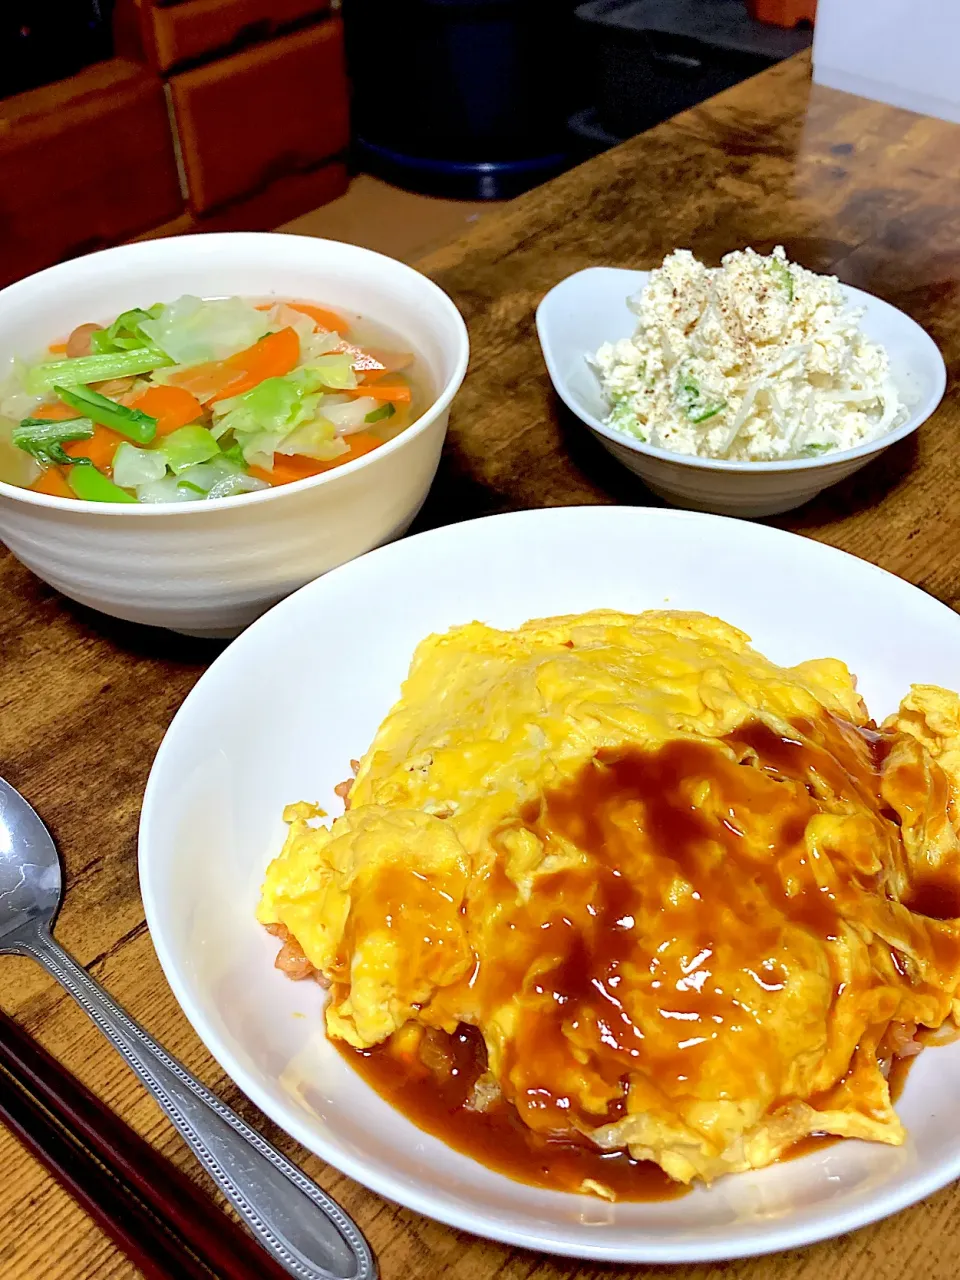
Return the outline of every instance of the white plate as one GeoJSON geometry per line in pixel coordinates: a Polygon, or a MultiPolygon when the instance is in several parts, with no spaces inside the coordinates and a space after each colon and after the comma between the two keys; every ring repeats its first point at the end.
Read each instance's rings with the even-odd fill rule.
{"type": "Polygon", "coordinates": [[[644,479],[650,489],[677,505],[741,516],[762,516],[793,509],[863,466],[895,442],[916,430],[936,410],[946,387],[946,371],[940,351],[926,332],[907,315],[880,299],[849,286],[843,286],[852,307],[865,309],[861,327],[867,336],[887,348],[891,375],[910,414],[902,424],[882,437],[841,452],[805,459],[770,462],[745,462],[694,457],[647,445],[609,427],[604,420],[610,411],[587,359],[605,342],[631,337],[638,323],[626,302],[645,287],[651,272],[601,267],[585,269],[561,281],[543,299],[537,311],[538,333],[547,368],[558,395],[610,453],[644,479]]]}
{"type": "Polygon", "coordinates": [[[426,634],[477,618],[509,627],[533,617],[606,606],[632,611],[665,606],[711,612],[750,632],[757,647],[780,664],[829,654],[847,660],[875,717],[890,712],[913,680],[960,687],[960,618],[937,601],[881,570],[812,540],[742,522],[666,510],[595,507],[540,510],[493,517],[418,535],[340,567],[278,605],[237,639],[200,680],[174,719],[150,773],[140,827],[140,881],[149,928],[164,971],[189,1020],[222,1067],[273,1120],[318,1155],[391,1200],[480,1235],[555,1253],[628,1262],[672,1262],[728,1258],[796,1246],[858,1227],[931,1193],[960,1174],[960,1044],[923,1053],[910,1076],[899,1109],[911,1136],[901,1149],[850,1141],[758,1173],[732,1176],[673,1202],[618,1204],[521,1185],[486,1169],[417,1129],[364,1085],[324,1039],[319,986],[288,981],[272,967],[278,946],[253,919],[263,870],[283,840],[282,807],[298,799],[318,800],[335,813],[341,811],[332,789],[366,747],[395,697],[415,645],[426,634]]]}

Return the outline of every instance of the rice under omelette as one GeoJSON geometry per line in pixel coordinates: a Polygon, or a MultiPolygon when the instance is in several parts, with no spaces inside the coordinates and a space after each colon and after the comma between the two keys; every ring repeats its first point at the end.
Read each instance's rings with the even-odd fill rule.
{"type": "Polygon", "coordinates": [[[940,1027],[960,1014],[960,698],[944,689],[917,684],[879,730],[872,722],[845,665],[832,657],[779,668],[751,648],[743,632],[696,612],[595,613],[531,621],[512,632],[474,622],[421,642],[399,697],[358,766],[345,815],[322,827],[310,805],[290,806],[287,844],[268,868],[257,918],[285,938],[283,965],[331,984],[326,1033],[360,1050],[388,1042],[405,1050],[468,1025],[482,1034],[488,1064],[468,1105],[479,1109],[504,1098],[531,1132],[551,1137],[569,1135],[655,1163],[680,1183],[765,1166],[812,1132],[902,1144],[887,1078],[891,1058],[918,1049],[918,1029],[940,1027]]]}

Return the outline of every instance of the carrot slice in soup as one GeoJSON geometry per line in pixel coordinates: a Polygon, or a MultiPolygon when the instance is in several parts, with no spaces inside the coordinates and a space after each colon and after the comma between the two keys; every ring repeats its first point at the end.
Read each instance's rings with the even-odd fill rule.
{"type": "Polygon", "coordinates": [[[229,398],[247,392],[268,378],[282,376],[292,371],[297,365],[300,355],[300,345],[298,336],[293,328],[288,327],[275,333],[268,334],[253,346],[223,362],[233,374],[233,379],[212,397],[212,401],[229,398]]]}
{"type": "Polygon", "coordinates": [[[345,438],[350,448],[350,452],[326,464],[328,469],[338,466],[362,456],[381,446],[385,441],[369,433],[363,432],[357,432],[345,438]]]}
{"type": "Polygon", "coordinates": [[[207,362],[190,367],[170,376],[167,385],[186,391],[205,405],[223,386],[226,380],[235,375],[225,369],[223,362],[207,362]]]}
{"type": "MultiPolygon", "coordinates": [[[[349,327],[349,322],[333,310],[315,304],[295,301],[285,301],[284,305],[313,319],[319,328],[341,334],[346,332],[349,327]]],[[[256,309],[260,311],[270,311],[275,303],[257,304],[256,309]]]]}
{"type": "Polygon", "coordinates": [[[250,474],[275,486],[289,483],[328,471],[362,456],[379,447],[384,442],[368,433],[359,432],[346,438],[350,451],[330,461],[322,461],[299,455],[289,456],[274,454],[274,465],[272,471],[254,466],[249,467],[250,474]]]}
{"type": "Polygon", "coordinates": [[[274,464],[271,471],[254,465],[249,467],[249,474],[274,486],[290,483],[319,474],[327,469],[327,464],[317,460],[298,455],[290,457],[274,454],[274,464]]]}
{"type": "Polygon", "coordinates": [[[315,321],[318,326],[326,330],[343,334],[349,329],[349,322],[333,310],[310,303],[293,301],[287,304],[294,310],[306,315],[315,321]]]}
{"type": "Polygon", "coordinates": [[[371,383],[365,383],[354,388],[346,389],[338,393],[355,398],[370,397],[382,402],[403,403],[410,403],[412,395],[410,385],[378,381],[371,383]]]}
{"type": "Polygon", "coordinates": [[[164,436],[184,426],[197,422],[203,415],[203,406],[197,398],[183,387],[157,384],[148,388],[131,403],[130,407],[148,414],[157,420],[156,436],[164,436]]]}
{"type": "Polygon", "coordinates": [[[124,436],[104,426],[98,424],[95,428],[94,435],[88,439],[65,443],[64,450],[72,457],[88,457],[95,467],[101,470],[107,470],[111,467],[117,448],[124,440],[124,436]]]}
{"type": "Polygon", "coordinates": [[[67,421],[83,416],[76,410],[59,401],[39,405],[29,416],[46,421],[67,421]]]}
{"type": "Polygon", "coordinates": [[[205,404],[243,394],[270,377],[284,376],[297,366],[300,353],[299,339],[294,328],[288,327],[275,333],[268,334],[250,347],[222,361],[210,362],[186,369],[170,377],[168,384],[185,389],[205,404]]]}
{"type": "Polygon", "coordinates": [[[75,499],[75,495],[69,487],[60,469],[52,466],[48,468],[29,486],[32,491],[53,496],[75,499]]]}

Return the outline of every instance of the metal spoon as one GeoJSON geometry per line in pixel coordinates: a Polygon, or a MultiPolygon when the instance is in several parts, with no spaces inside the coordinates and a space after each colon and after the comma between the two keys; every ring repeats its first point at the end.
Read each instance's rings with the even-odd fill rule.
{"type": "Polygon", "coordinates": [[[158,1045],[52,937],[51,926],[61,903],[62,881],[59,857],[50,833],[30,804],[0,777],[0,953],[32,956],[74,997],[138,1075],[221,1190],[262,1245],[293,1276],[301,1280],[376,1280],[377,1267],[369,1246],[349,1216],[311,1180],[158,1045]]]}

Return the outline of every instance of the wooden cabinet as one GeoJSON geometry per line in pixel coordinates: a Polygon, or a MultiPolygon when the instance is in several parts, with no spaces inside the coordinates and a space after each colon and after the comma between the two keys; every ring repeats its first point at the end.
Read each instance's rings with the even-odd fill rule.
{"type": "Polygon", "coordinates": [[[238,46],[270,38],[293,26],[322,16],[330,9],[330,0],[187,0],[171,6],[143,5],[141,9],[141,36],[146,55],[157,70],[164,74],[233,50],[238,46]]]}
{"type": "Polygon", "coordinates": [[[76,254],[135,238],[207,230],[270,229],[340,195],[347,187],[347,172],[343,157],[349,134],[342,22],[329,12],[331,0],[116,0],[114,15],[117,56],[68,79],[0,101],[0,286],[76,254]]]}
{"type": "Polygon", "coordinates": [[[186,199],[186,211],[158,233],[198,229],[267,229],[336,197],[347,188],[347,170],[342,158],[349,139],[348,98],[341,19],[330,13],[331,0],[116,0],[114,23],[118,42],[126,52],[152,66],[165,82],[186,199]]]}
{"type": "Polygon", "coordinates": [[[307,171],[346,148],[349,136],[342,25],[339,19],[332,19],[171,77],[167,83],[178,134],[190,209],[199,216],[263,188],[282,176],[307,171]]]}
{"type": "Polygon", "coordinates": [[[0,285],[71,256],[116,243],[176,216],[183,206],[163,87],[154,75],[128,60],[116,59],[92,66],[74,77],[0,101],[0,285]]]}

